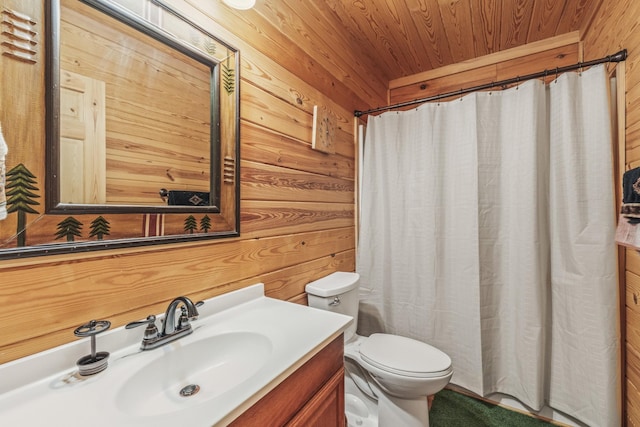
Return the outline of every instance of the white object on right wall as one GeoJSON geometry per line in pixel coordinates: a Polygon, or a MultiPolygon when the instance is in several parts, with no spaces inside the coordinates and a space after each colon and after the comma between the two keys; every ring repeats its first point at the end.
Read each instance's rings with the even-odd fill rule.
{"type": "Polygon", "coordinates": [[[638,233],[638,225],[633,224],[629,223],[627,219],[623,215],[619,215],[618,222],[615,235],[615,240],[617,244],[635,249],[640,250],[640,233],[638,233]]]}

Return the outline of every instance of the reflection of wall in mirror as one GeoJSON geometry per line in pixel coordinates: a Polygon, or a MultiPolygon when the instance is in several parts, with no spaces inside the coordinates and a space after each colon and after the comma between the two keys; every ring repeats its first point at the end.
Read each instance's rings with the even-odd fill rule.
{"type": "MultiPolygon", "coordinates": [[[[187,191],[209,191],[211,154],[210,139],[211,126],[210,96],[211,68],[79,2],[64,2],[61,11],[61,68],[103,82],[105,86],[105,199],[107,204],[148,205],[163,205],[158,193],[164,187],[187,191]]],[[[103,179],[84,176],[84,180],[96,185],[103,179]]],[[[79,154],[70,155],[72,165],[80,160],[79,154]]],[[[68,171],[69,180],[77,181],[68,171]]],[[[61,134],[66,125],[61,123],[61,134]]],[[[71,200],[97,200],[84,198],[71,200]]]]}

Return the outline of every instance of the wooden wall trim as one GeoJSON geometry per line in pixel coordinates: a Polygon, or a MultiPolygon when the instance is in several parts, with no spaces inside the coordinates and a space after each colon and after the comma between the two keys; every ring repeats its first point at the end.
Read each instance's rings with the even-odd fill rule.
{"type": "Polygon", "coordinates": [[[580,42],[580,35],[578,31],[574,31],[569,33],[498,52],[469,60],[393,80],[389,82],[389,90],[429,80],[451,75],[489,65],[493,65],[499,63],[545,51],[573,44],[580,42]]]}
{"type": "MultiPolygon", "coordinates": [[[[614,123],[616,127],[614,131],[615,141],[614,162],[615,168],[614,175],[615,212],[615,216],[622,201],[622,178],[626,168],[626,104],[625,100],[626,86],[626,67],[624,62],[616,64],[615,70],[616,82],[616,99],[614,123]]],[[[619,388],[620,396],[620,408],[623,420],[627,418],[627,392],[626,369],[628,362],[626,347],[627,349],[626,302],[627,297],[626,270],[626,248],[618,245],[618,266],[619,306],[620,314],[619,319],[620,349],[620,384],[619,388]]]]}
{"type": "MultiPolygon", "coordinates": [[[[616,128],[618,164],[616,189],[620,189],[623,175],[626,169],[626,102],[625,98],[626,90],[626,67],[624,62],[617,64],[615,69],[616,79],[616,94],[617,130],[616,128]]],[[[622,195],[620,191],[617,191],[617,206],[619,206],[622,200],[622,195]]]]}

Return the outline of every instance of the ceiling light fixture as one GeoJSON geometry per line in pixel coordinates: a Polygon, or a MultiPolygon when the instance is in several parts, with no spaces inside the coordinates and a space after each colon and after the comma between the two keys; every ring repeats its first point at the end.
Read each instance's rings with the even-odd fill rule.
{"type": "Polygon", "coordinates": [[[243,10],[247,10],[252,8],[255,4],[255,0],[223,0],[224,3],[229,6],[236,9],[243,10]]]}

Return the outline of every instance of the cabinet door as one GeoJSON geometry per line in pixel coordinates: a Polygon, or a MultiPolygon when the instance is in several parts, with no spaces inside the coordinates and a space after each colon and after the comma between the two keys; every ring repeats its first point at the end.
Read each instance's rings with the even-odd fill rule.
{"type": "Polygon", "coordinates": [[[286,425],[292,427],[345,427],[344,398],[344,369],[340,369],[332,377],[286,425]]]}

